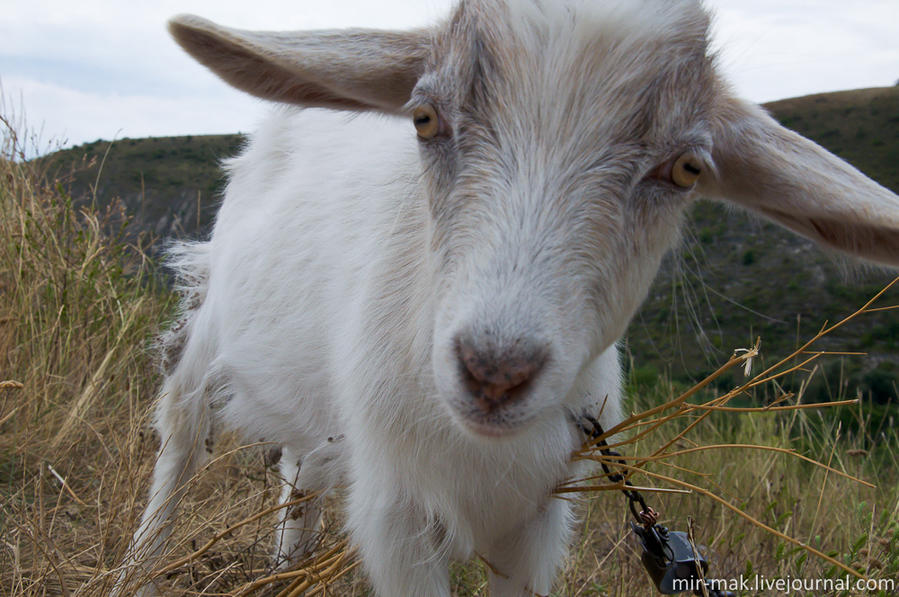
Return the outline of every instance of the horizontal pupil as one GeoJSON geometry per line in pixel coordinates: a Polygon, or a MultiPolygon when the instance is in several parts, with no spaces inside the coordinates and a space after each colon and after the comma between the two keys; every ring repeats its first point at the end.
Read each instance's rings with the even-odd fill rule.
{"type": "Polygon", "coordinates": [[[431,117],[426,115],[425,116],[421,116],[414,119],[414,124],[419,125],[425,124],[431,121],[431,117]]]}
{"type": "Polygon", "coordinates": [[[697,174],[697,175],[701,173],[701,170],[697,167],[692,164],[686,162],[683,166],[684,170],[692,174],[697,174]]]}

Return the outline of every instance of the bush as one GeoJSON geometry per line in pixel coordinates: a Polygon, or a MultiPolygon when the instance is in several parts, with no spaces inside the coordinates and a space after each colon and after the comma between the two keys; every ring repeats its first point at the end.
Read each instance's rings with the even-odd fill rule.
{"type": "Polygon", "coordinates": [[[870,395],[871,400],[876,403],[882,404],[899,401],[899,372],[895,371],[895,365],[891,363],[881,363],[873,370],[864,375],[862,379],[862,384],[866,394],[870,395]]]}

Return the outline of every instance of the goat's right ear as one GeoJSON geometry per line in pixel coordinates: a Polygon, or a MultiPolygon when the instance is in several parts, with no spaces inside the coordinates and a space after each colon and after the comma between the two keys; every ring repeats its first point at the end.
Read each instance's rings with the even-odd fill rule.
{"type": "Polygon", "coordinates": [[[714,121],[713,159],[717,170],[712,177],[700,180],[699,191],[708,195],[736,202],[814,241],[877,263],[899,268],[899,197],[813,142],[783,127],[757,106],[731,98],[724,98],[714,121]]]}
{"type": "Polygon", "coordinates": [[[325,31],[275,32],[255,32],[226,28],[192,15],[181,15],[169,21],[169,30],[178,43],[197,60],[230,84],[255,96],[270,100],[294,104],[352,110],[376,110],[391,113],[400,113],[420,75],[429,52],[430,36],[425,30],[398,32],[357,29],[325,31]]]}

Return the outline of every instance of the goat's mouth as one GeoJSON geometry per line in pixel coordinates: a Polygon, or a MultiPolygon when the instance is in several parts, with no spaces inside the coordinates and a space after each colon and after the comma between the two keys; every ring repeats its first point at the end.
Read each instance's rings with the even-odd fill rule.
{"type": "Polygon", "coordinates": [[[466,419],[463,423],[467,430],[479,437],[490,438],[502,438],[516,435],[520,428],[517,425],[511,426],[504,424],[496,424],[488,422],[466,419]]]}
{"type": "Polygon", "coordinates": [[[468,402],[463,408],[454,408],[454,417],[459,425],[476,437],[489,438],[502,438],[516,435],[524,429],[532,419],[520,412],[514,412],[519,409],[501,409],[487,412],[468,402]]]}

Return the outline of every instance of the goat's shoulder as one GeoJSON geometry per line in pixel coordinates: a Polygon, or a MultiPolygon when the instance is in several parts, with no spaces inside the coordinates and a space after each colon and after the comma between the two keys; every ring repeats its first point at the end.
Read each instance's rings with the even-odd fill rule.
{"type": "Polygon", "coordinates": [[[238,324],[252,313],[264,312],[279,320],[286,316],[284,305],[303,303],[309,326],[294,321],[296,329],[306,329],[310,337],[318,335],[307,327],[326,327],[339,319],[338,310],[366,288],[365,280],[389,277],[372,264],[390,262],[390,251],[412,251],[422,228],[404,224],[424,204],[417,184],[419,167],[414,128],[406,119],[367,115],[349,116],[328,110],[279,108],[263,123],[241,155],[228,162],[229,182],[213,234],[210,258],[212,294],[221,305],[221,320],[238,324]]]}
{"type": "Polygon", "coordinates": [[[406,119],[372,114],[353,115],[322,109],[303,109],[280,107],[271,113],[252,136],[243,152],[224,164],[229,180],[216,231],[223,234],[227,229],[247,227],[248,218],[256,218],[261,225],[293,223],[319,227],[322,219],[341,221],[348,224],[373,220],[378,212],[391,210],[396,199],[408,194],[407,184],[416,178],[419,167],[414,129],[406,119]]]}

